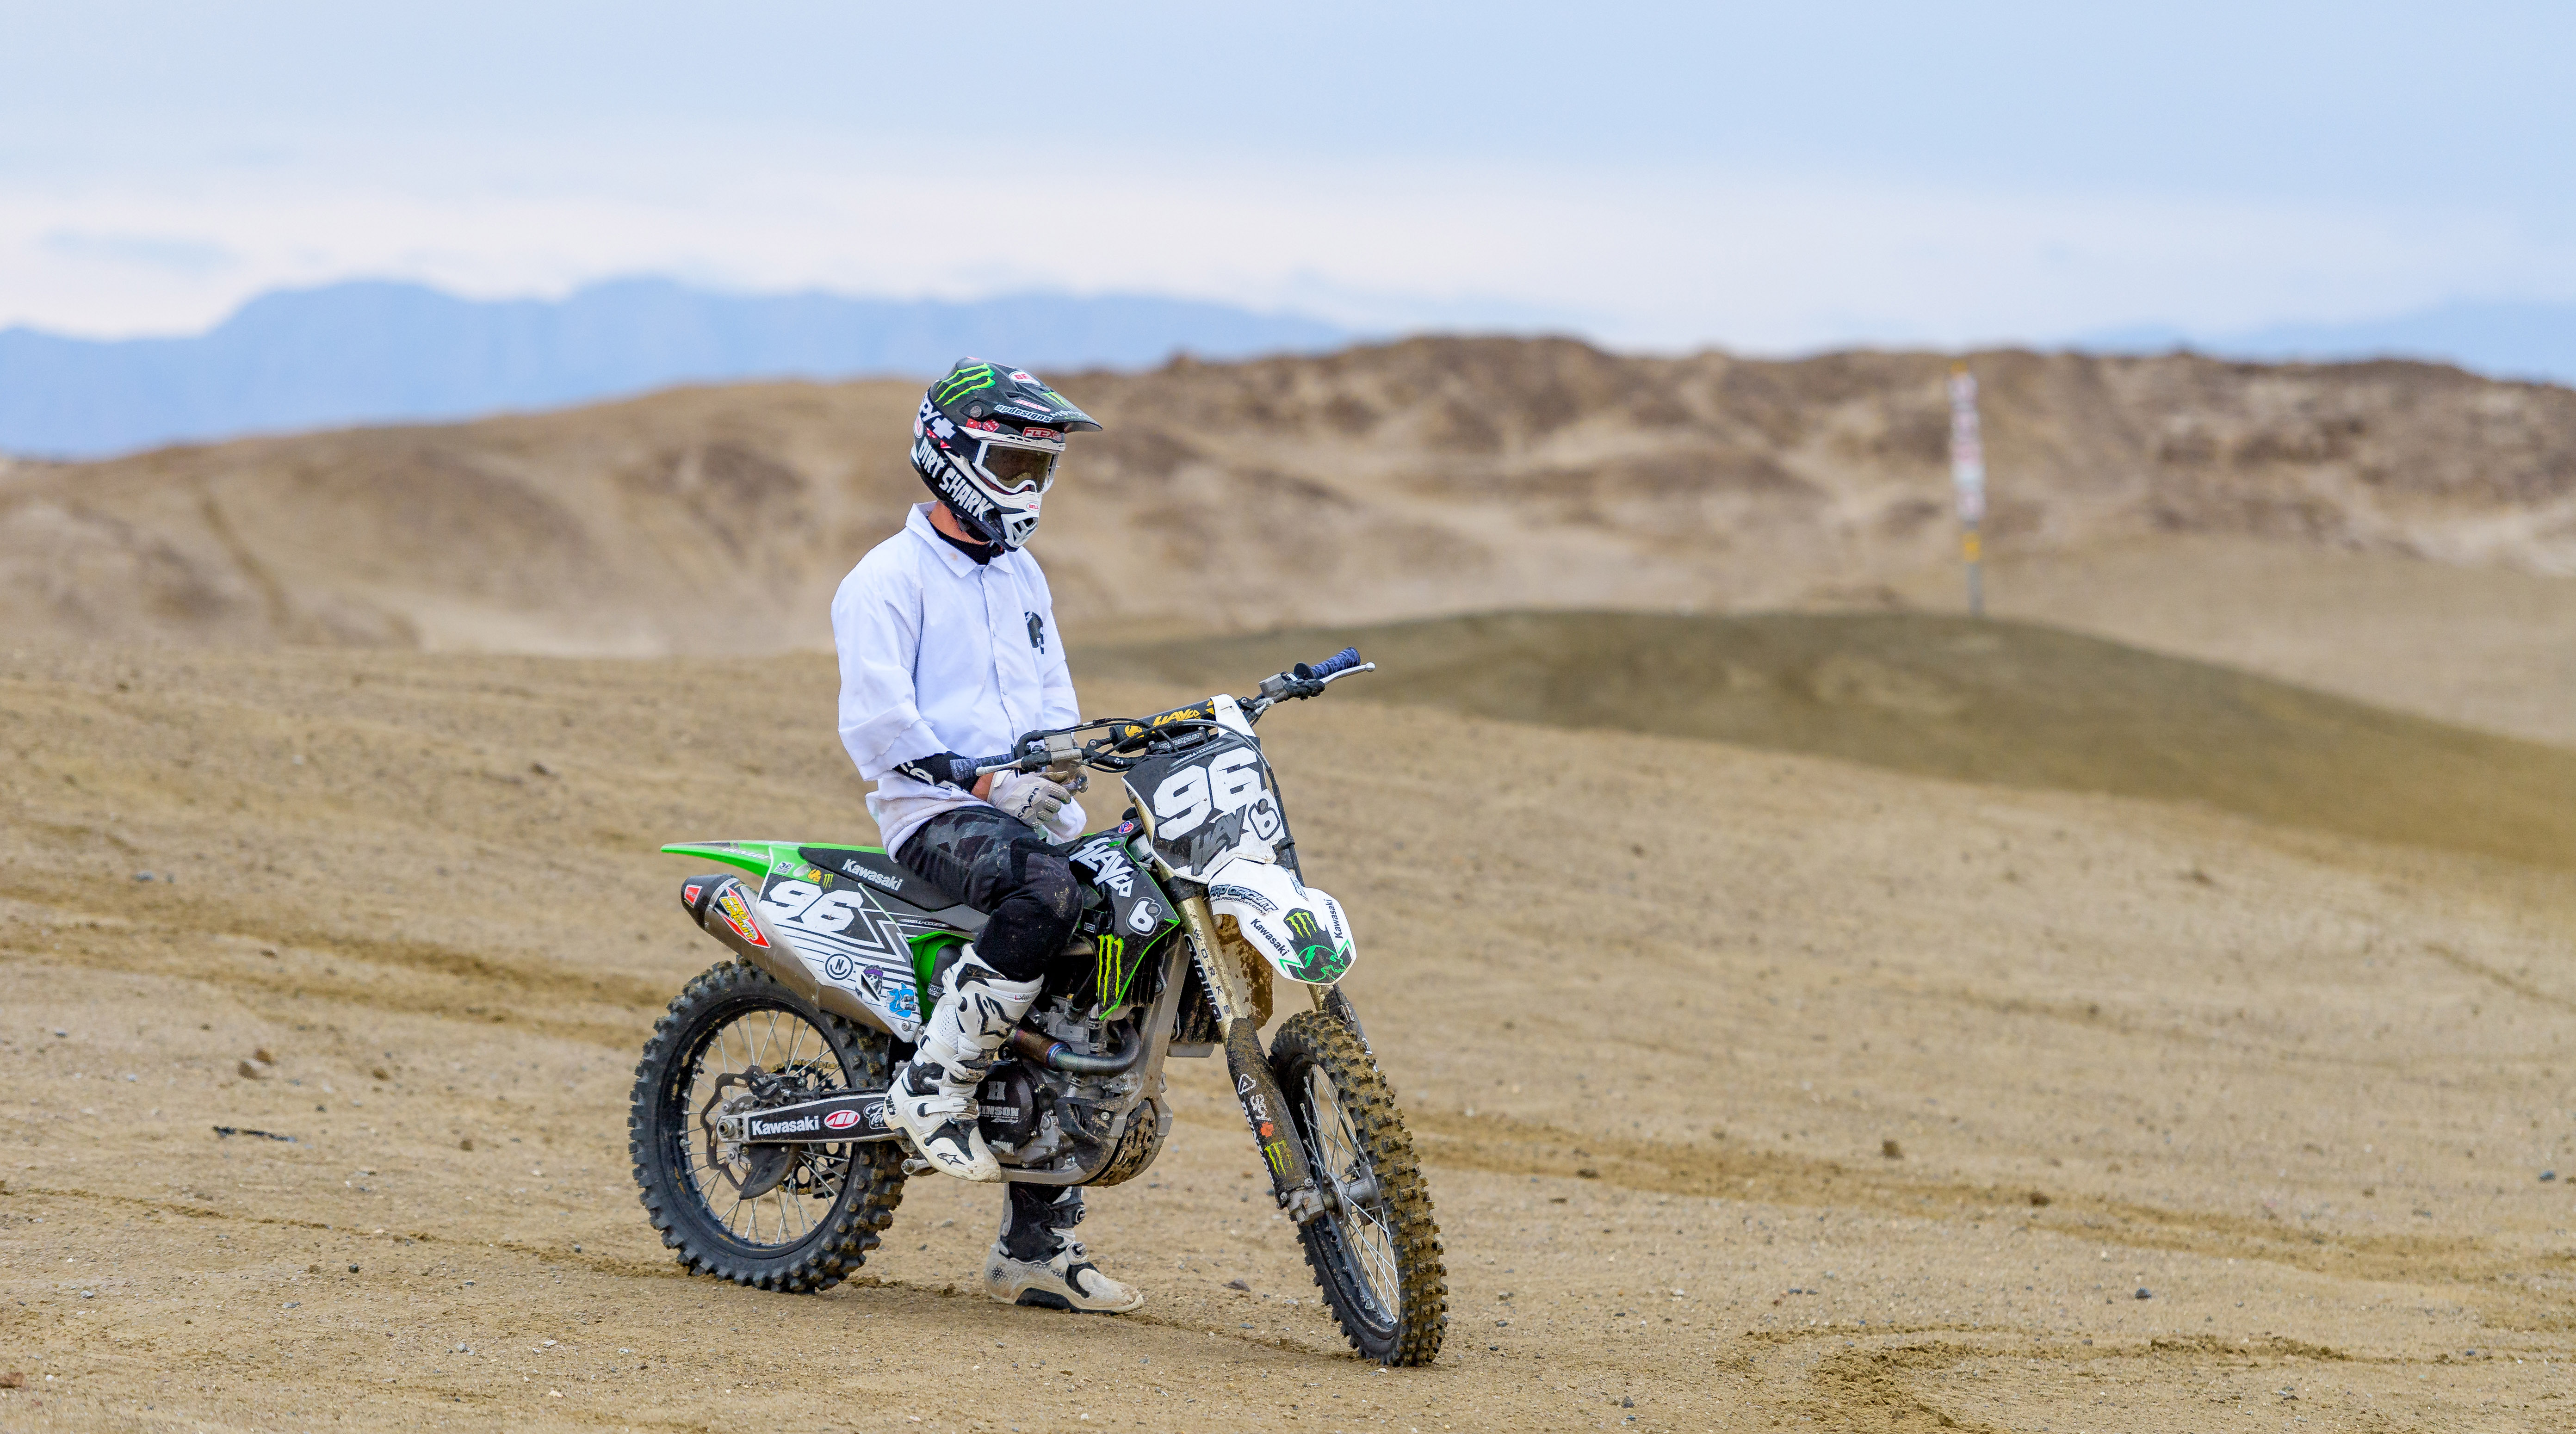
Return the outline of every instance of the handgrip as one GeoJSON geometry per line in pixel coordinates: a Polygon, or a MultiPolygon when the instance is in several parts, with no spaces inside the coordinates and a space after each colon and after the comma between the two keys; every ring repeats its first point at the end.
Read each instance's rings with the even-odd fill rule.
{"type": "Polygon", "coordinates": [[[1292,671],[1292,675],[1305,679],[1327,679],[1359,665],[1362,660],[1356,647],[1346,647],[1338,653],[1318,664],[1298,664],[1292,671]]]}

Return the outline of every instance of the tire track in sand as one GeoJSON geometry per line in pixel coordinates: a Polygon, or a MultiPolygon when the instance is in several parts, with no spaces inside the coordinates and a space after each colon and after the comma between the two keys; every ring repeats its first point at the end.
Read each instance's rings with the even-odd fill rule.
{"type": "Polygon", "coordinates": [[[2052,1192],[2041,1207],[2030,1190],[1763,1152],[1630,1139],[1498,1117],[1469,1117],[1446,1111],[1415,1111],[1407,1119],[1426,1163],[1498,1173],[1588,1179],[1630,1190],[1814,1207],[1865,1208],[1924,1219],[1967,1208],[2010,1217],[2032,1230],[2099,1243],[2276,1264],[2338,1278],[2405,1284],[2458,1286],[2488,1307],[2488,1320],[2521,1328],[2559,1328],[2568,1320],[2563,1303],[2530,1287],[2539,1276],[2576,1274],[2576,1254],[2503,1251],[2468,1236],[2357,1236],[2283,1229],[2275,1221],[2052,1192]]]}
{"type": "Polygon", "coordinates": [[[52,913],[41,941],[22,928],[0,938],[0,958],[208,985],[264,1000],[322,1000],[390,1013],[497,1026],[617,1049],[638,1045],[669,997],[666,984],[620,975],[590,975],[559,964],[503,958],[416,939],[367,937],[284,922],[228,921],[229,911],[208,912],[212,920],[181,923],[83,912],[0,886],[0,896],[52,913]]]}

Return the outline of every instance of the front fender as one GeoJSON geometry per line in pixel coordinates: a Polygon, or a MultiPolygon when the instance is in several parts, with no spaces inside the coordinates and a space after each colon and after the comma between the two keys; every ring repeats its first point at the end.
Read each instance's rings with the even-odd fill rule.
{"type": "Polygon", "coordinates": [[[1323,985],[1338,981],[1355,961],[1355,945],[1341,904],[1323,890],[1302,885],[1286,867],[1249,858],[1236,858],[1216,870],[1208,886],[1208,899],[1213,913],[1234,916],[1247,941],[1284,977],[1304,984],[1323,985]]]}

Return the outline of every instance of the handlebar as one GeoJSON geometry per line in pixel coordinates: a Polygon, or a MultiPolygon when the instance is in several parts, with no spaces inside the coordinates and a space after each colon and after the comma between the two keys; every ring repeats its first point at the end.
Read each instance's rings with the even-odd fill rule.
{"type": "MultiPolygon", "coordinates": [[[[977,777],[1005,771],[1035,772],[1089,765],[1131,765],[1125,759],[1110,755],[1112,750],[1137,739],[1148,730],[1178,730],[1214,727],[1207,713],[1182,709],[1166,717],[1180,716],[1189,719],[1158,727],[1125,719],[1098,720],[1054,732],[1025,733],[1013,752],[972,759],[977,777]],[[1071,740],[1072,733],[1106,728],[1110,735],[1079,745],[1071,740]]],[[[1311,698],[1342,677],[1375,670],[1375,663],[1363,662],[1356,647],[1347,647],[1318,663],[1299,663],[1260,682],[1258,696],[1241,704],[1248,720],[1256,721],[1265,710],[1283,700],[1311,698]]]]}
{"type": "Polygon", "coordinates": [[[1355,646],[1346,648],[1317,664],[1298,663],[1287,671],[1265,679],[1259,685],[1260,695],[1252,715],[1281,700],[1309,698],[1320,694],[1326,685],[1345,676],[1375,670],[1375,664],[1363,662],[1355,646]]]}
{"type": "Polygon", "coordinates": [[[1298,664],[1289,671],[1295,677],[1328,680],[1344,672],[1362,666],[1357,647],[1347,646],[1340,652],[1318,664],[1298,664]]]}

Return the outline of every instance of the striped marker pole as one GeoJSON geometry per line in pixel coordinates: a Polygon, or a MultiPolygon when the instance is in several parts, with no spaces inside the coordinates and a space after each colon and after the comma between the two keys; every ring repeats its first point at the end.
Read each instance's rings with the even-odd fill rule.
{"type": "Polygon", "coordinates": [[[1985,512],[1985,473],[1976,397],[1977,383],[1963,360],[1955,364],[1949,382],[1952,423],[1952,470],[1963,534],[1962,545],[1970,616],[1983,617],[1981,525],[1985,512]]]}

